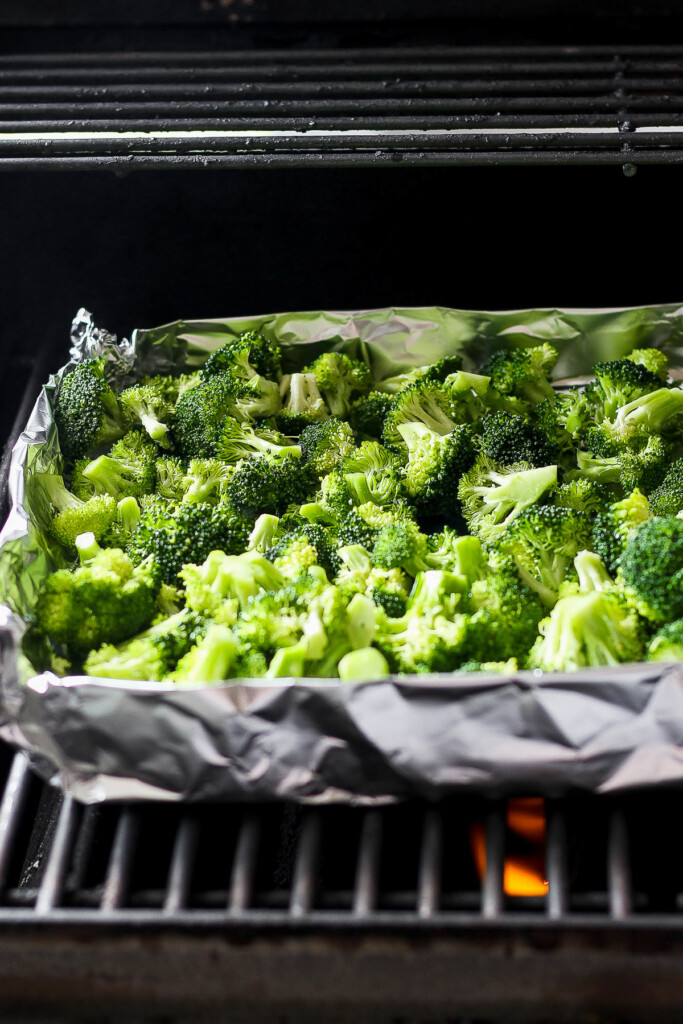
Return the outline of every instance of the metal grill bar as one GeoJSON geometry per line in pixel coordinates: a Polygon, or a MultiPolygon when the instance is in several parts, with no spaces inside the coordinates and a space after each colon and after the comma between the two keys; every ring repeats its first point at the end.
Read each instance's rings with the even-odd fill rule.
{"type": "Polygon", "coordinates": [[[554,803],[547,808],[546,856],[546,870],[548,886],[547,904],[546,908],[548,917],[553,920],[560,920],[566,916],[568,908],[567,833],[566,817],[563,810],[554,803]]]}
{"type": "Polygon", "coordinates": [[[556,163],[561,152],[565,162],[633,163],[676,162],[683,158],[683,48],[509,48],[406,50],[351,50],[265,51],[256,58],[243,52],[205,55],[193,66],[187,55],[76,55],[72,66],[48,56],[0,61],[0,168],[116,166],[122,156],[131,167],[240,166],[336,165],[340,151],[349,164],[381,166],[384,158],[416,163],[556,163]],[[192,135],[172,137],[158,133],[186,131],[192,135]],[[143,133],[134,139],[120,134],[125,130],[143,133]]]}
{"type": "Polygon", "coordinates": [[[632,906],[631,887],[631,880],[627,825],[622,810],[618,808],[611,813],[609,821],[607,865],[610,914],[614,920],[624,920],[630,915],[632,906]]]}
{"type": "Polygon", "coordinates": [[[136,839],[139,831],[139,812],[131,808],[127,808],[122,811],[117,826],[106,879],[101,902],[101,911],[114,911],[123,904],[127,892],[130,873],[134,857],[136,839]]]}
{"type": "Polygon", "coordinates": [[[365,816],[362,824],[353,899],[353,914],[358,917],[364,917],[374,912],[377,905],[379,882],[379,871],[382,837],[382,821],[381,814],[377,811],[368,811],[365,816]]]}
{"type": "Polygon", "coordinates": [[[186,907],[190,891],[192,874],[199,835],[199,827],[196,818],[191,815],[185,815],[180,821],[173,850],[168,879],[166,894],[163,904],[164,912],[168,914],[176,913],[186,907]]]}
{"type": "Polygon", "coordinates": [[[506,814],[505,806],[501,804],[495,804],[488,809],[485,820],[486,863],[482,891],[482,914],[485,919],[496,919],[502,915],[504,903],[504,869],[506,814]]]}
{"type": "Polygon", "coordinates": [[[229,908],[232,914],[241,914],[249,908],[252,898],[254,877],[255,873],[261,832],[261,824],[257,813],[250,813],[245,817],[240,830],[230,885],[229,908]]]}
{"type": "Polygon", "coordinates": [[[22,754],[16,754],[13,759],[0,806],[0,891],[5,887],[9,861],[13,851],[13,844],[24,811],[25,801],[31,778],[26,757],[22,754]]]}
{"type": "Polygon", "coordinates": [[[311,911],[315,892],[317,867],[321,834],[321,821],[318,812],[310,812],[304,817],[295,865],[295,869],[290,904],[290,916],[295,919],[307,916],[311,911]]]}
{"type": "Polygon", "coordinates": [[[49,854],[45,871],[38,893],[35,908],[38,915],[47,914],[60,904],[70,856],[78,825],[80,810],[71,796],[66,796],[62,803],[52,844],[49,854]]]}
{"type": "Polygon", "coordinates": [[[424,819],[418,882],[418,896],[417,911],[420,918],[432,918],[439,909],[441,893],[441,865],[443,836],[442,819],[440,810],[436,808],[427,808],[424,819]]]}

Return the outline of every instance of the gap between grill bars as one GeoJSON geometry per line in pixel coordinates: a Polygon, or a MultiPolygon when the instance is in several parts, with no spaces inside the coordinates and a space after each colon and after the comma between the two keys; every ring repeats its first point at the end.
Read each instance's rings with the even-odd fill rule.
{"type": "Polygon", "coordinates": [[[305,165],[372,166],[396,161],[406,165],[513,163],[663,163],[683,160],[683,47],[441,47],[390,49],[321,49],[212,53],[65,54],[38,56],[0,56],[0,168],[144,168],[291,166],[305,165]]]}
{"type": "Polygon", "coordinates": [[[179,807],[162,804],[84,807],[53,792],[30,772],[23,754],[9,760],[0,812],[0,922],[63,921],[129,924],[157,922],[263,928],[294,927],[491,927],[514,924],[540,928],[561,925],[595,927],[628,925],[680,928],[683,922],[683,851],[673,833],[682,798],[674,792],[612,800],[576,796],[547,803],[546,875],[549,889],[546,897],[510,897],[503,890],[503,866],[511,847],[505,803],[460,796],[432,806],[412,803],[368,810],[335,807],[304,809],[284,805],[179,807]],[[486,845],[486,871],[478,878],[467,826],[483,821],[486,845]]]}

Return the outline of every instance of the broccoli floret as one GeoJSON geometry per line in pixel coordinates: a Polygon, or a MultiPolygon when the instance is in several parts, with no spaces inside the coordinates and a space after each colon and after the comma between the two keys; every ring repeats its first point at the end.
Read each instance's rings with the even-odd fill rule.
{"type": "Polygon", "coordinates": [[[174,435],[179,453],[184,459],[215,457],[225,419],[229,416],[236,416],[236,405],[245,392],[244,383],[228,373],[216,373],[185,392],[180,396],[176,405],[174,435]]]}
{"type": "Polygon", "coordinates": [[[557,466],[533,468],[524,463],[502,467],[480,454],[472,469],[461,477],[458,493],[464,516],[471,532],[479,536],[485,541],[492,540],[504,532],[514,519],[557,484],[557,466]]]}
{"type": "Polygon", "coordinates": [[[131,496],[127,496],[116,503],[116,517],[101,539],[103,546],[125,548],[137,526],[141,515],[141,510],[137,500],[131,496]]]}
{"type": "Polygon", "coordinates": [[[673,620],[683,616],[683,521],[673,516],[657,516],[646,521],[636,529],[629,539],[619,562],[619,573],[636,598],[638,610],[647,617],[655,621],[673,620]]]}
{"type": "Polygon", "coordinates": [[[248,550],[255,550],[264,554],[277,543],[282,534],[282,529],[280,525],[280,519],[276,516],[267,513],[258,517],[250,534],[248,542],[248,550]]]}
{"type": "Polygon", "coordinates": [[[611,591],[592,590],[587,593],[572,594],[560,598],[549,616],[540,623],[541,635],[533,646],[529,658],[530,667],[551,671],[570,671],[584,667],[612,665],[641,660],[643,652],[643,632],[636,613],[619,594],[611,591]]]}
{"type": "Polygon", "coordinates": [[[502,349],[494,353],[480,369],[480,373],[491,378],[488,399],[494,404],[497,397],[502,396],[515,398],[534,406],[546,399],[553,400],[554,393],[549,381],[549,374],[558,358],[558,351],[550,343],[523,349],[506,350],[502,349]]]}
{"type": "Polygon", "coordinates": [[[332,418],[325,421],[308,425],[301,433],[299,440],[302,457],[306,463],[317,475],[321,477],[328,473],[346,456],[351,454],[356,449],[352,431],[349,425],[336,418],[332,418]]]}
{"type": "Polygon", "coordinates": [[[204,635],[180,660],[171,677],[176,683],[199,686],[223,681],[228,678],[232,666],[238,654],[238,646],[230,629],[222,624],[214,623],[209,626],[204,635]]]}
{"type": "Polygon", "coordinates": [[[166,499],[178,501],[182,500],[186,486],[186,476],[185,467],[181,460],[174,456],[168,456],[157,460],[156,465],[156,493],[166,499]]]}
{"type": "Polygon", "coordinates": [[[658,630],[648,645],[647,660],[651,661],[674,662],[683,661],[683,619],[677,619],[658,630]]]}
{"type": "Polygon", "coordinates": [[[330,417],[330,413],[318,389],[314,373],[295,373],[288,377],[284,377],[281,386],[284,390],[284,401],[282,409],[275,419],[277,428],[289,436],[298,436],[308,425],[325,420],[330,417]]]}
{"type": "Polygon", "coordinates": [[[572,459],[574,448],[574,441],[564,424],[564,412],[567,399],[565,394],[556,393],[552,401],[546,398],[533,409],[531,416],[531,423],[547,440],[550,447],[556,454],[555,458],[550,460],[563,463],[572,459]]]}
{"type": "Polygon", "coordinates": [[[470,425],[457,425],[448,435],[442,435],[419,423],[401,423],[398,428],[408,450],[408,464],[405,471],[405,488],[419,510],[444,517],[450,522],[461,511],[458,496],[458,485],[463,474],[472,467],[477,455],[474,433],[470,425]]]}
{"type": "Polygon", "coordinates": [[[294,581],[310,572],[313,566],[318,566],[317,551],[302,532],[289,533],[267,552],[267,557],[286,580],[294,581]]]}
{"type": "Polygon", "coordinates": [[[612,420],[621,407],[661,388],[661,379],[642,365],[628,359],[597,362],[593,369],[596,380],[590,387],[589,398],[594,418],[601,420],[612,420]]]}
{"type": "MultiPolygon", "coordinates": [[[[415,383],[422,381],[440,382],[459,371],[462,364],[462,358],[458,355],[444,357],[435,363],[412,368],[405,372],[391,377],[385,378],[375,385],[379,393],[396,394],[415,383]]],[[[468,374],[464,376],[476,377],[478,375],[468,374]]]]}
{"type": "Polygon", "coordinates": [[[76,539],[84,563],[74,571],[58,570],[45,578],[38,596],[35,613],[37,626],[53,641],[66,644],[77,658],[104,643],[116,643],[139,632],[148,625],[155,611],[155,602],[160,583],[158,571],[150,560],[135,567],[129,557],[118,548],[99,549],[93,534],[85,534],[76,539]]]}
{"type": "Polygon", "coordinates": [[[98,677],[155,681],[161,680],[173,670],[177,663],[204,634],[207,627],[206,619],[189,609],[184,609],[151,626],[148,630],[119,646],[107,644],[90,653],[84,664],[84,673],[98,677]]]}
{"type": "Polygon", "coordinates": [[[174,405],[169,398],[164,378],[137,384],[122,391],[119,396],[119,404],[132,423],[141,425],[151,439],[164,448],[170,447],[171,443],[169,428],[172,421],[174,405]]]}
{"type": "Polygon", "coordinates": [[[374,648],[368,647],[352,651],[342,657],[339,662],[338,669],[340,679],[349,682],[378,680],[386,677],[390,674],[389,665],[381,652],[374,648]]]}
{"type": "Polygon", "coordinates": [[[367,395],[355,400],[350,407],[348,417],[349,423],[361,440],[379,440],[382,436],[385,420],[393,401],[391,394],[383,394],[377,391],[372,391],[367,395]]]}
{"type": "Polygon", "coordinates": [[[334,417],[347,418],[353,399],[370,391],[372,384],[372,377],[369,367],[364,363],[354,359],[343,353],[335,352],[322,353],[305,371],[313,374],[317,386],[334,417]]]}
{"type": "Polygon", "coordinates": [[[127,547],[130,557],[138,564],[151,554],[160,569],[163,581],[174,586],[178,583],[177,575],[185,564],[201,564],[213,550],[220,550],[228,554],[238,554],[246,549],[252,524],[233,508],[228,502],[222,501],[215,505],[199,503],[174,505],[166,504],[158,500],[143,508],[140,520],[127,547]]]}
{"type": "Polygon", "coordinates": [[[385,444],[390,448],[400,452],[405,452],[405,442],[399,429],[400,424],[420,422],[436,433],[445,435],[451,433],[457,425],[476,421],[482,408],[480,400],[471,391],[461,392],[445,383],[434,383],[427,381],[412,385],[397,395],[385,420],[382,437],[385,444]]]}
{"type": "Polygon", "coordinates": [[[497,412],[486,415],[481,421],[480,446],[486,456],[502,465],[508,465],[523,462],[535,467],[547,466],[556,462],[559,449],[542,430],[524,417],[511,413],[497,412]]]}
{"type": "Polygon", "coordinates": [[[589,430],[585,436],[585,443],[591,454],[581,452],[577,453],[578,472],[587,478],[604,484],[619,483],[627,493],[637,487],[647,494],[658,487],[662,481],[670,463],[672,445],[658,435],[653,435],[644,440],[635,439],[625,444],[615,444],[607,441],[603,432],[599,430],[589,430]]]}
{"type": "Polygon", "coordinates": [[[466,649],[468,658],[485,663],[493,651],[503,661],[513,658],[523,663],[538,634],[538,624],[547,611],[537,592],[522,582],[511,563],[505,562],[495,571],[488,571],[484,577],[475,580],[470,586],[469,607],[472,613],[467,623],[466,649]]]}
{"type": "Polygon", "coordinates": [[[216,456],[227,463],[235,463],[252,455],[267,454],[277,457],[292,456],[297,458],[301,456],[301,448],[278,431],[263,427],[255,429],[251,425],[240,423],[234,416],[227,416],[223,422],[216,448],[216,456]]]}
{"type": "Polygon", "coordinates": [[[44,473],[41,477],[41,485],[44,495],[49,501],[56,513],[50,524],[50,532],[54,538],[67,547],[72,549],[78,534],[92,532],[97,540],[101,540],[116,519],[117,508],[115,499],[109,495],[96,496],[84,502],[71,493],[65,486],[61,476],[44,473]]]}
{"type": "Polygon", "coordinates": [[[670,465],[661,483],[649,495],[650,510],[652,515],[676,515],[683,507],[683,459],[678,459],[670,465]]]}
{"type": "Polygon", "coordinates": [[[129,495],[135,497],[154,492],[156,482],[156,472],[157,450],[144,432],[133,429],[113,445],[109,455],[103,455],[79,468],[79,489],[84,490],[88,485],[94,494],[109,494],[118,500],[129,495]]]}
{"type": "Polygon", "coordinates": [[[594,451],[609,445],[630,444],[636,438],[646,442],[651,435],[658,434],[676,433],[680,426],[683,415],[683,389],[663,387],[646,394],[618,408],[612,420],[606,419],[590,432],[590,446],[594,451]]]}
{"type": "Polygon", "coordinates": [[[602,558],[610,574],[616,572],[627,543],[638,527],[649,518],[650,512],[648,500],[637,488],[623,500],[611,503],[605,510],[597,515],[593,524],[591,548],[602,558]]]}
{"type": "Polygon", "coordinates": [[[182,501],[188,503],[215,503],[220,499],[235,471],[233,467],[217,459],[192,459],[189,463],[184,479],[184,484],[182,501]]]}
{"type": "Polygon", "coordinates": [[[292,457],[275,458],[269,455],[249,457],[241,462],[227,485],[227,494],[237,510],[253,518],[265,512],[280,516],[291,505],[301,505],[312,493],[316,480],[315,473],[306,465],[301,465],[300,460],[292,457]]]}
{"type": "Polygon", "coordinates": [[[370,552],[360,545],[349,545],[338,550],[338,555],[344,564],[337,578],[337,586],[345,593],[363,593],[372,599],[378,607],[382,608],[389,618],[398,618],[404,615],[409,589],[408,578],[402,570],[394,568],[388,569],[373,567],[370,552]]]}
{"type": "Polygon", "coordinates": [[[75,461],[84,457],[94,448],[111,443],[123,435],[127,428],[127,417],[119,405],[115,394],[105,379],[104,374],[105,363],[102,358],[81,363],[63,378],[57,394],[54,413],[62,453],[67,460],[75,461]]]}
{"type": "Polygon", "coordinates": [[[652,348],[646,349],[637,349],[631,352],[626,358],[644,367],[649,371],[654,374],[662,381],[667,382],[669,370],[669,361],[667,356],[659,350],[652,348]]]}
{"type": "Polygon", "coordinates": [[[577,553],[589,545],[591,525],[588,516],[575,510],[549,505],[537,505],[522,512],[510,525],[508,529],[499,539],[498,543],[502,551],[512,557],[523,582],[538,593],[548,606],[552,606],[555,602],[559,588],[573,568],[573,560],[577,553]]]}
{"type": "Polygon", "coordinates": [[[454,621],[437,616],[430,620],[408,613],[400,620],[387,620],[388,629],[379,629],[374,643],[384,656],[393,672],[414,674],[449,672],[455,670],[463,660],[463,647],[466,635],[466,617],[459,614],[454,621]]]}
{"type": "Polygon", "coordinates": [[[611,498],[609,490],[601,485],[583,477],[577,477],[576,479],[558,486],[552,495],[553,504],[565,508],[570,508],[584,513],[593,518],[605,509],[611,498]]]}
{"type": "Polygon", "coordinates": [[[225,601],[235,599],[242,608],[249,598],[261,591],[278,589],[283,584],[283,574],[266,558],[257,551],[247,551],[240,555],[227,555],[218,550],[213,550],[201,565],[186,564],[178,575],[184,581],[186,605],[195,611],[212,616],[225,601]]]}
{"type": "Polygon", "coordinates": [[[429,551],[427,538],[410,519],[385,526],[380,530],[372,550],[372,563],[380,568],[388,569],[401,568],[414,577],[419,573],[430,568],[428,560],[429,551]]]}
{"type": "Polygon", "coordinates": [[[341,561],[337,552],[338,543],[336,537],[325,527],[319,524],[302,522],[298,524],[267,551],[267,557],[278,565],[277,560],[283,557],[293,543],[302,541],[314,550],[317,564],[323,568],[329,580],[335,577],[341,566],[341,561]]]}
{"type": "Polygon", "coordinates": [[[475,581],[485,577],[487,570],[486,561],[480,538],[468,535],[460,536],[446,526],[440,533],[430,535],[428,539],[428,561],[433,568],[448,569],[466,578],[469,589],[475,581]]]}
{"type": "Polygon", "coordinates": [[[272,381],[280,381],[282,353],[279,344],[273,340],[269,340],[259,331],[249,331],[241,334],[236,338],[229,341],[210,355],[201,371],[203,378],[222,372],[230,372],[239,377],[246,379],[259,375],[272,381]]]}

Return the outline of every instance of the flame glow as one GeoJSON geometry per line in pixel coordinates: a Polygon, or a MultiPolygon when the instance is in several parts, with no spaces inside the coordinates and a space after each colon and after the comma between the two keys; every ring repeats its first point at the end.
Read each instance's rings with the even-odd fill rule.
{"type": "MultiPolygon", "coordinates": [[[[546,822],[544,802],[541,798],[515,798],[508,801],[506,819],[506,826],[509,834],[508,839],[516,839],[515,845],[523,847],[523,851],[506,854],[504,862],[504,893],[509,896],[546,896],[549,886],[545,878],[545,848],[546,822]]],[[[470,840],[474,861],[480,878],[484,877],[486,866],[486,846],[484,826],[481,822],[474,822],[470,828],[470,840]]]]}

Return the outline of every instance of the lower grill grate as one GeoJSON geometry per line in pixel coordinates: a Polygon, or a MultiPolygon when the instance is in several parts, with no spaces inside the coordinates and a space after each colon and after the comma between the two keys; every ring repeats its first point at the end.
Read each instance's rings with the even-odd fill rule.
{"type": "Polygon", "coordinates": [[[601,926],[616,922],[670,928],[683,926],[683,840],[677,837],[675,825],[683,798],[676,793],[597,800],[578,796],[549,804],[546,855],[546,897],[505,896],[503,885],[504,860],[510,844],[503,803],[457,797],[437,806],[410,804],[367,810],[336,807],[301,809],[287,805],[178,807],[164,804],[83,807],[52,792],[31,773],[22,754],[8,764],[0,815],[0,923],[58,920],[118,922],[123,925],[150,920],[184,925],[218,923],[222,926],[289,927],[304,924],[335,928],[515,924],[541,928],[550,924],[601,926]],[[471,847],[471,824],[485,821],[486,870],[480,883],[471,847]]]}

